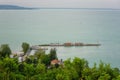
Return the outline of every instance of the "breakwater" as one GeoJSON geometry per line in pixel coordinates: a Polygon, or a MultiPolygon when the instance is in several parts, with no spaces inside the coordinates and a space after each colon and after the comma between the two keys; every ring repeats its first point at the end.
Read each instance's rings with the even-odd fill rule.
{"type": "Polygon", "coordinates": [[[41,46],[63,46],[67,47],[78,46],[101,46],[101,44],[96,44],[98,43],[94,44],[90,44],[80,43],[76,43],[66,42],[68,43],[59,44],[61,43],[56,43],[44,44],[38,45],[41,46]]]}

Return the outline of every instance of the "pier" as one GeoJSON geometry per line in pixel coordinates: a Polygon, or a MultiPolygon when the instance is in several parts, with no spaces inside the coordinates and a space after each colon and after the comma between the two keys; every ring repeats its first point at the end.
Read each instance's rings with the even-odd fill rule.
{"type": "Polygon", "coordinates": [[[59,46],[57,47],[61,46],[66,47],[79,46],[101,46],[101,44],[96,44],[98,43],[94,44],[88,44],[80,43],[76,43],[66,42],[68,43],[59,44],[61,43],[56,43],[44,44],[38,45],[41,46],[59,46]]]}

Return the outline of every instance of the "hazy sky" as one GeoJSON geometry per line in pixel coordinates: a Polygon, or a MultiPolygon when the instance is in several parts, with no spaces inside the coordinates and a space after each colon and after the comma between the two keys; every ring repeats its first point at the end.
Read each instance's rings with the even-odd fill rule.
{"type": "Polygon", "coordinates": [[[120,10],[120,0],[0,0],[0,4],[11,4],[23,6],[38,7],[64,7],[69,8],[67,7],[72,8],[119,8],[120,10]]]}

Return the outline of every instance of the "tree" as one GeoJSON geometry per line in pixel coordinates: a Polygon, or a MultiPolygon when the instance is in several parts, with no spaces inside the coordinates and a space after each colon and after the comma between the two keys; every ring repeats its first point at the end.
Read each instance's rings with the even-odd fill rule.
{"type": "Polygon", "coordinates": [[[41,50],[36,51],[34,55],[36,55],[34,56],[38,58],[36,59],[40,59],[44,54],[45,56],[45,51],[40,49],[41,50]]]}
{"type": "Polygon", "coordinates": [[[1,44],[0,51],[0,56],[3,57],[9,57],[11,53],[11,49],[9,48],[8,44],[3,44],[2,46],[1,44]]]}
{"type": "MultiPolygon", "coordinates": [[[[18,59],[16,58],[12,58],[8,57],[11,53],[11,51],[8,45],[2,45],[0,48],[0,57],[4,57],[0,59],[0,80],[120,80],[120,72],[119,68],[113,68],[109,65],[111,64],[106,64],[102,62],[100,62],[98,66],[95,63],[93,67],[89,67],[88,64],[88,62],[84,59],[79,58],[75,57],[72,61],[70,58],[64,61],[62,65],[56,65],[56,67],[49,66],[50,65],[50,61],[54,59],[57,59],[56,51],[55,49],[51,49],[50,54],[45,54],[45,52],[44,50],[40,50],[35,53],[35,55],[29,56],[27,57],[26,61],[22,62],[23,63],[18,63],[18,59]],[[48,66],[51,67],[52,68],[47,68],[48,66]]],[[[26,43],[22,45],[26,45],[26,43]]]]}
{"type": "Polygon", "coordinates": [[[46,71],[46,66],[44,64],[40,63],[39,62],[35,68],[35,69],[34,73],[37,74],[44,74],[46,71]]]}
{"type": "Polygon", "coordinates": [[[28,43],[24,42],[23,41],[22,46],[23,52],[26,53],[30,47],[28,43]]]}
{"type": "Polygon", "coordinates": [[[88,68],[88,62],[86,60],[78,58],[79,57],[75,57],[73,60],[72,64],[75,69],[79,75],[81,77],[82,77],[82,73],[84,69],[84,68],[88,68]]]}
{"type": "Polygon", "coordinates": [[[34,72],[34,66],[35,65],[31,64],[24,63],[24,75],[26,76],[26,80],[31,80],[31,77],[35,75],[34,72]]]}
{"type": "Polygon", "coordinates": [[[2,66],[8,71],[13,72],[18,70],[18,68],[17,59],[11,58],[6,57],[6,58],[3,59],[3,63],[2,66]]]}
{"type": "Polygon", "coordinates": [[[65,76],[69,76],[66,78],[70,78],[67,80],[78,80],[79,76],[79,75],[76,70],[73,64],[73,61],[72,63],[70,58],[65,61],[64,62],[64,66],[63,71],[65,76]]]}
{"type": "Polygon", "coordinates": [[[116,80],[120,80],[120,75],[118,75],[116,80]]]}
{"type": "Polygon", "coordinates": [[[46,55],[44,50],[38,50],[35,54],[35,58],[38,58],[36,59],[41,61],[41,63],[42,63],[46,65],[46,66],[50,65],[50,58],[48,54],[47,53],[46,55]]]}
{"type": "Polygon", "coordinates": [[[100,80],[110,80],[110,75],[105,73],[101,73],[103,74],[97,79],[100,80]]]}
{"type": "Polygon", "coordinates": [[[5,57],[5,58],[3,58],[3,60],[0,60],[0,74],[1,75],[0,78],[1,80],[16,80],[12,78],[15,78],[15,76],[12,75],[12,74],[15,74],[15,72],[18,72],[18,65],[16,59],[12,59],[13,58],[5,57]],[[10,79],[11,77],[12,79],[10,79]],[[11,76],[12,75],[12,76],[11,76]]]}
{"type": "Polygon", "coordinates": [[[58,59],[57,58],[56,49],[55,48],[50,50],[50,55],[49,53],[50,60],[58,59]]]}

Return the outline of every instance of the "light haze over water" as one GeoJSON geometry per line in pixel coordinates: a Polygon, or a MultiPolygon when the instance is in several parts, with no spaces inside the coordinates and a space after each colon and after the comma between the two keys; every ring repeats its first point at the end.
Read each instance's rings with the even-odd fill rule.
{"type": "Polygon", "coordinates": [[[59,59],[64,59],[78,57],[87,59],[91,66],[95,63],[93,62],[98,62],[101,60],[106,63],[110,63],[113,67],[119,67],[120,69],[120,62],[119,64],[120,58],[120,11],[114,10],[90,10],[70,9],[41,9],[39,10],[1,10],[0,13],[0,44],[5,44],[5,43],[9,44],[13,51],[17,51],[21,50],[21,46],[22,42],[27,42],[31,44],[29,45],[37,45],[47,43],[58,43],[71,42],[76,43],[74,42],[93,43],[99,43],[102,45],[98,47],[57,47],[57,51],[59,59]]]}

